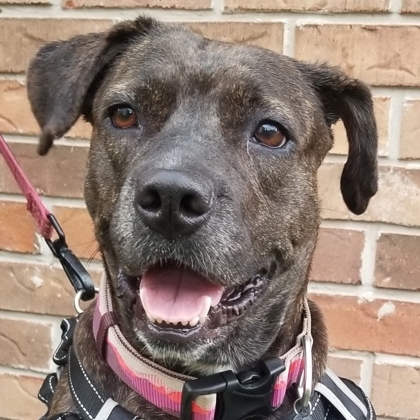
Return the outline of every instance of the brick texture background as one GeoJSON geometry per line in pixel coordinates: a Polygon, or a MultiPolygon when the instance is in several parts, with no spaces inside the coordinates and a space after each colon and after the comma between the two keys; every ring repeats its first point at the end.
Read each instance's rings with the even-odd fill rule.
{"type": "MultiPolygon", "coordinates": [[[[25,72],[30,58],[41,45],[48,41],[67,38],[80,33],[104,30],[117,20],[148,13],[163,20],[182,22],[208,37],[254,44],[307,61],[325,60],[343,67],[348,74],[361,78],[372,86],[379,131],[380,191],[364,215],[356,217],[347,211],[339,191],[339,178],[348,150],[343,125],[339,122],[334,128],[336,139],[335,145],[319,172],[319,193],[324,217],[311,275],[310,295],[322,308],[328,325],[331,349],[329,363],[334,370],[360,384],[371,397],[380,417],[399,419],[420,419],[420,53],[420,2],[416,0],[34,0],[0,0],[0,129],[49,208],[54,211],[68,235],[70,245],[98,280],[101,270],[91,225],[83,203],[83,182],[90,127],[81,121],[57,145],[47,157],[41,159],[36,156],[36,138],[38,129],[26,99],[25,72]]],[[[35,399],[43,375],[51,369],[50,356],[58,341],[60,316],[72,314],[72,291],[61,270],[36,232],[32,221],[26,213],[24,202],[4,165],[0,164],[0,418],[24,420],[39,418],[45,408],[35,399]]]]}

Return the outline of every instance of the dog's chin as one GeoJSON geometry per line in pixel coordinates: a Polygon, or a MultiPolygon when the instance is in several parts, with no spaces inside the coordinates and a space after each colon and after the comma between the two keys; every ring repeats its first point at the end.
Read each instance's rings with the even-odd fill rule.
{"type": "Polygon", "coordinates": [[[199,358],[203,349],[219,341],[218,338],[226,337],[230,327],[234,326],[260,298],[266,288],[268,270],[262,269],[247,279],[239,286],[223,286],[217,280],[200,274],[184,265],[166,263],[149,267],[139,276],[130,276],[120,271],[116,282],[117,296],[125,301],[131,315],[131,327],[137,337],[155,358],[165,354],[179,360],[185,357],[199,358]]]}

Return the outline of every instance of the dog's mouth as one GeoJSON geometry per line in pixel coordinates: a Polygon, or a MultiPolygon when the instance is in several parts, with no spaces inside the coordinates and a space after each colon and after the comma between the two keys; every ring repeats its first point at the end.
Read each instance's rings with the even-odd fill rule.
{"type": "Polygon", "coordinates": [[[187,267],[170,265],[157,266],[147,269],[142,276],[137,278],[138,290],[132,306],[137,319],[145,323],[149,332],[171,341],[198,338],[211,338],[216,335],[219,328],[243,316],[249,308],[261,294],[266,284],[265,269],[241,286],[225,287],[211,280],[187,267]]]}

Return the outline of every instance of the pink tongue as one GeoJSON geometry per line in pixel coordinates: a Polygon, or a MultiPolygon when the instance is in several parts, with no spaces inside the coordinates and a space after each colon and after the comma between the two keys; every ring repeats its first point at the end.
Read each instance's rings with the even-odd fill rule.
{"type": "Polygon", "coordinates": [[[160,319],[170,323],[187,322],[195,318],[200,316],[205,308],[207,297],[211,297],[211,306],[215,306],[220,302],[224,289],[222,286],[215,285],[200,275],[188,269],[176,268],[160,268],[147,271],[142,277],[140,288],[140,293],[142,304],[147,314],[156,319],[160,319]]]}

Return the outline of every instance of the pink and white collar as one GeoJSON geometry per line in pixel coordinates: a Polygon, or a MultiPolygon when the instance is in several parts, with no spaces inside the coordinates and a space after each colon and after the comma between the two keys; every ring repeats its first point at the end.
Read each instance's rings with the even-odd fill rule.
{"type": "MultiPolygon", "coordinates": [[[[180,419],[182,391],[185,383],[197,378],[172,372],[140,355],[126,340],[116,322],[115,313],[114,315],[109,285],[103,277],[93,319],[93,329],[97,347],[101,355],[118,377],[137,393],[156,406],[175,417],[180,419]]],[[[305,355],[308,347],[308,343],[312,344],[310,312],[307,301],[305,300],[304,316],[302,333],[297,337],[296,345],[280,358],[286,368],[276,379],[272,393],[271,405],[273,410],[279,408],[283,402],[288,388],[299,381],[301,390],[303,378],[308,385],[308,378],[311,378],[311,354],[305,355]]],[[[199,395],[192,404],[192,420],[213,420],[215,416],[217,394],[199,395]]]]}

